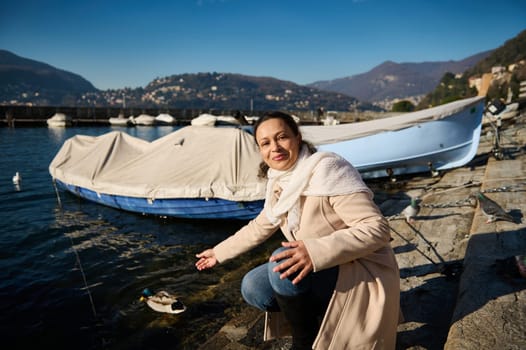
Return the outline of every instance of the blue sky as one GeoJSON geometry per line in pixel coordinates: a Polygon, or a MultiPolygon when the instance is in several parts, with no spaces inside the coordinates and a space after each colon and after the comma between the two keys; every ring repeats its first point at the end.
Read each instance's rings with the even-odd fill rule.
{"type": "Polygon", "coordinates": [[[412,62],[460,60],[480,52],[496,48],[526,29],[526,0],[501,0],[492,4],[479,0],[272,0],[261,1],[239,0],[174,0],[170,1],[80,0],[7,0],[0,3],[0,47],[20,56],[44,62],[56,67],[79,74],[101,89],[145,86],[154,78],[183,73],[220,72],[273,77],[301,84],[350,76],[366,72],[385,61],[412,62]]]}

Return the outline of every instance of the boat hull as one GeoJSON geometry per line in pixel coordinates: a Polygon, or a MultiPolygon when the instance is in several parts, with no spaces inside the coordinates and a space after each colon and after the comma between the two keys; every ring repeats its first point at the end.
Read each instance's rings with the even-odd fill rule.
{"type": "Polygon", "coordinates": [[[480,102],[475,108],[468,108],[446,118],[430,121],[399,130],[383,132],[376,134],[340,142],[318,146],[318,150],[329,151],[339,154],[353,164],[361,174],[363,178],[376,178],[388,176],[391,171],[393,175],[398,175],[424,172],[432,170],[444,170],[462,166],[471,161],[476,154],[480,138],[482,119],[483,102],[480,102]]]}
{"type": "Polygon", "coordinates": [[[231,201],[217,198],[190,198],[160,199],[152,200],[145,198],[138,198],[100,193],[81,187],[67,184],[59,180],[55,180],[58,188],[66,191],[78,197],[103,205],[126,211],[148,215],[174,217],[188,219],[219,219],[242,220],[249,220],[257,216],[263,207],[264,201],[262,200],[242,202],[231,201]]]}

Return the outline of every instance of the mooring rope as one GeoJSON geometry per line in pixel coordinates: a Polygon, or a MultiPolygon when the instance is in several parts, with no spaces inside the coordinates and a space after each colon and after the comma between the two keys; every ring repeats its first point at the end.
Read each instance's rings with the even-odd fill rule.
{"type": "Polygon", "coordinates": [[[87,283],[86,275],[82,266],[78,252],[74,246],[74,243],[71,237],[72,236],[68,236],[70,240],[72,248],[76,256],[76,260],[78,265],[81,272],[85,287],[87,291],[91,306],[94,317],[97,317],[97,315],[94,303],[90,289],[87,283]]]}
{"type": "Polygon", "coordinates": [[[56,183],[55,179],[52,180],[52,181],[54,188],[57,198],[58,203],[60,208],[62,209],[62,205],[60,197],[56,183]]]}
{"type": "MultiPolygon", "coordinates": [[[[390,227],[390,230],[400,237],[400,238],[408,244],[414,245],[413,246],[413,248],[425,258],[429,261],[434,265],[439,265],[433,259],[415,245],[407,238],[392,227],[390,227]]],[[[440,257],[436,251],[435,249],[435,253],[439,258],[442,263],[444,262],[442,257],[440,257]]],[[[424,241],[430,245],[431,245],[425,238],[424,241]]]]}
{"type": "MultiPolygon", "coordinates": [[[[82,276],[86,291],[87,291],[91,306],[91,307],[94,317],[97,317],[96,309],[94,303],[92,295],[89,287],[87,283],[87,279],[78,252],[74,245],[73,239],[68,235],[64,232],[64,235],[68,237],[70,241],[73,252],[74,251],[76,258],[76,262],[78,266],[82,276]]],[[[56,182],[53,178],[53,184],[57,198],[57,199],[60,209],[62,209],[62,205],[58,189],[56,185],[56,182]]]]}

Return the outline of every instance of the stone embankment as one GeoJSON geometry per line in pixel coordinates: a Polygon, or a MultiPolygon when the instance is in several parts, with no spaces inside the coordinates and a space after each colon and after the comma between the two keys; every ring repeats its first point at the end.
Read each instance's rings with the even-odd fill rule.
{"type": "MultiPolygon", "coordinates": [[[[406,320],[398,328],[397,349],[467,349],[472,350],[495,349],[526,349],[526,279],[517,276],[508,258],[526,253],[526,219],[522,217],[526,211],[526,115],[523,113],[503,126],[500,135],[501,161],[494,157],[493,129],[487,126],[483,129],[478,154],[469,165],[434,176],[426,175],[370,182],[377,202],[385,216],[389,218],[393,239],[392,244],[400,267],[401,305],[406,320]],[[514,216],[518,223],[500,221],[487,224],[476,201],[469,196],[479,190],[484,192],[514,216]],[[408,223],[399,214],[409,203],[410,197],[420,197],[421,211],[413,224],[408,223]]],[[[263,313],[245,305],[239,312],[199,349],[261,350],[266,349],[288,349],[291,338],[262,342],[263,313]]]]}

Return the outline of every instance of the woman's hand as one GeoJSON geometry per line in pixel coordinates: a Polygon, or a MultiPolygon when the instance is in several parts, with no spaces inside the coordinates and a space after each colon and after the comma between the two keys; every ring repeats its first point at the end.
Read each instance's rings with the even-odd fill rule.
{"type": "Polygon", "coordinates": [[[196,257],[200,259],[195,263],[195,265],[199,271],[207,269],[214,267],[217,263],[218,262],[215,256],[213,249],[208,249],[198,254],[196,254],[196,257]]]}
{"type": "Polygon", "coordinates": [[[294,274],[298,274],[292,281],[293,285],[298,283],[313,270],[313,264],[311,259],[303,242],[304,241],[293,241],[291,242],[282,242],[282,247],[286,247],[290,248],[286,250],[270,257],[270,262],[277,262],[283,260],[287,260],[272,269],[275,272],[281,272],[280,278],[284,279],[294,274]]]}

